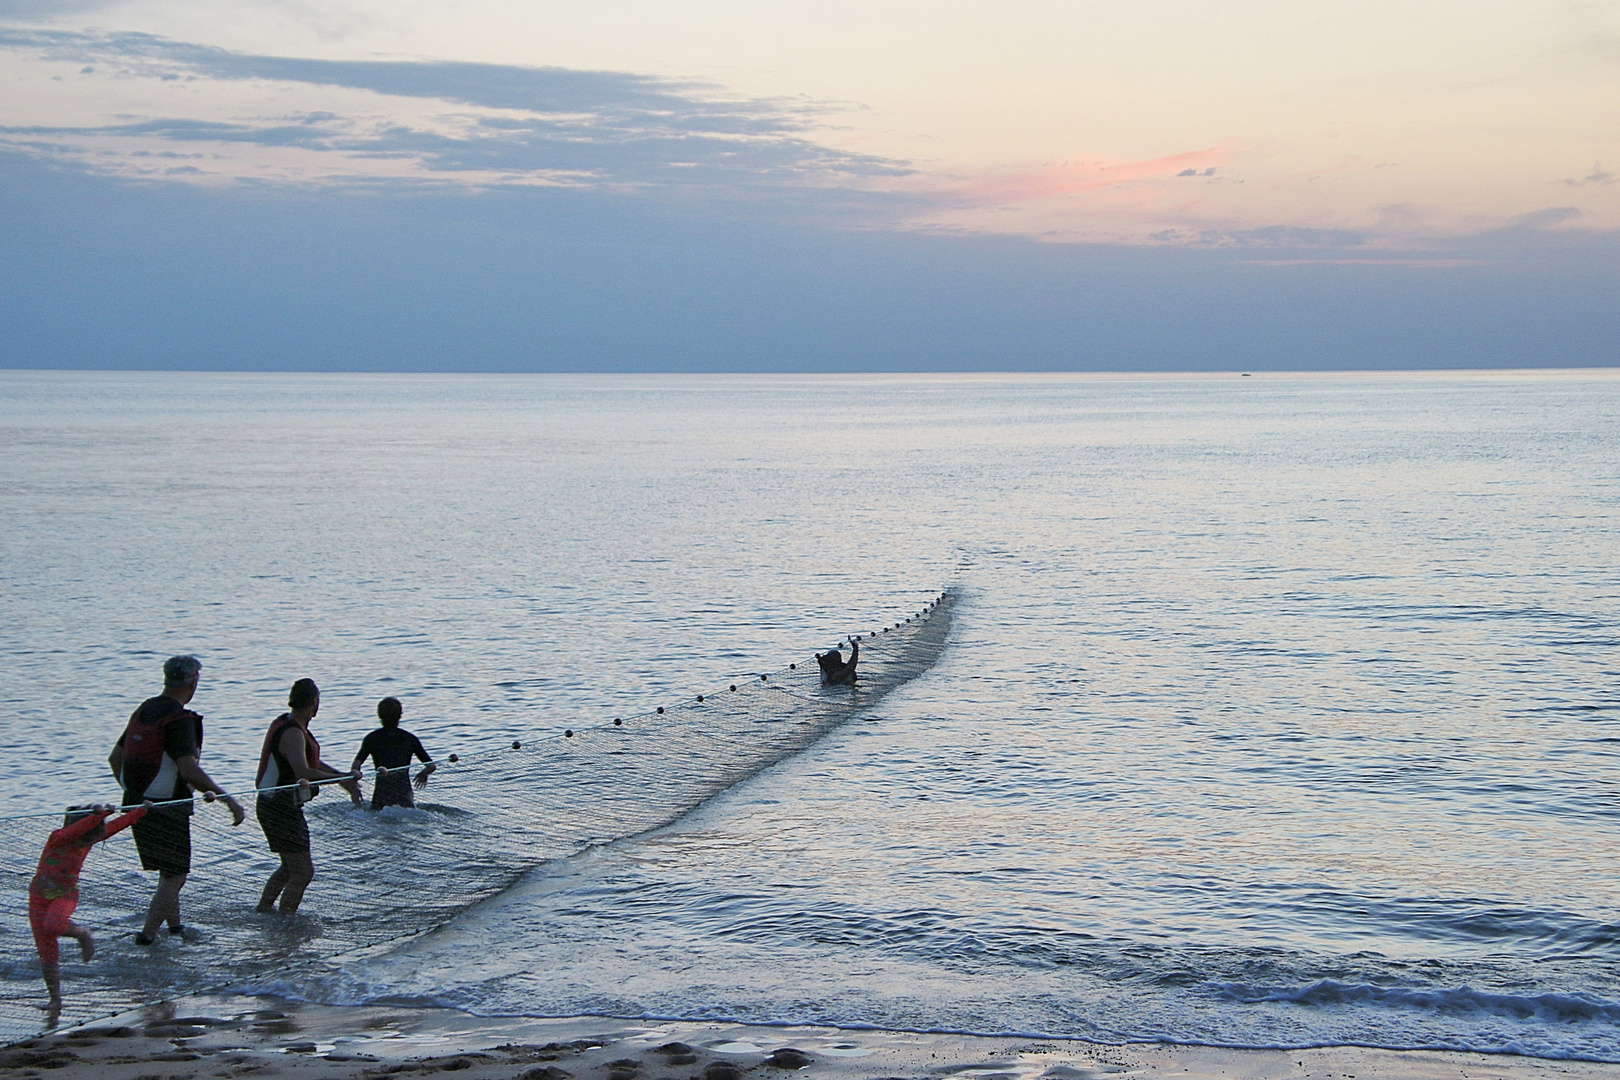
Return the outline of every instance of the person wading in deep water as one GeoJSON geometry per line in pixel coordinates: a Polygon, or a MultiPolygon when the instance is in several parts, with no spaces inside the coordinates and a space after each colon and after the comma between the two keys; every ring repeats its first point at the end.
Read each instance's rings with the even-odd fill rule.
{"type": "Polygon", "coordinates": [[[203,738],[202,716],[185,708],[197,691],[201,665],[195,656],[173,656],[163,664],[165,683],[162,695],[149,699],[134,711],[107,761],[124,790],[123,805],[184,800],[176,805],[160,805],[133,826],[133,835],[143,868],[160,873],[159,883],[151,901],[143,928],[134,938],[142,946],[153,944],[159,925],[167,921],[170,934],[184,934],[178,898],[190,872],[192,789],[203,791],[208,802],[219,795],[232,813],[232,826],[240,825],[246,816],[241,806],[205,773],[199,764],[203,738]]]}
{"type": "Polygon", "coordinates": [[[403,708],[397,698],[387,697],[378,702],[377,713],[382,726],[372,731],[364,738],[351,768],[357,775],[367,757],[371,757],[378,769],[370,808],[375,811],[388,806],[414,807],[409,767],[413,757],[427,764],[415,777],[415,787],[424,789],[437,765],[426,752],[416,735],[399,727],[403,708]]]}
{"type": "Polygon", "coordinates": [[[111,808],[102,805],[69,807],[61,828],[50,833],[29,888],[29,919],[49,997],[47,1023],[54,1027],[62,1006],[58,937],[70,937],[79,943],[82,961],[89,962],[96,952],[92,933],[71,920],[79,899],[78,883],[82,865],[93,846],[145,817],[151,808],[150,802],[110,821],[111,808]]]}
{"type": "Polygon", "coordinates": [[[856,668],[859,656],[859,642],[851,638],[851,657],[845,662],[838,648],[834,648],[823,654],[817,654],[816,658],[821,670],[823,682],[830,685],[853,685],[856,680],[856,668]]]}
{"type": "Polygon", "coordinates": [[[310,782],[324,780],[338,780],[358,808],[361,798],[357,777],[331,769],[321,760],[319,744],[307,728],[319,709],[319,691],[312,679],[299,679],[290,690],[287,711],[273,721],[264,739],[256,783],[259,790],[255,813],[272,851],[281,857],[281,867],[268,879],[256,909],[262,913],[274,912],[279,897],[281,915],[294,915],[314,874],[308,827],[302,804],[319,792],[310,782]]]}

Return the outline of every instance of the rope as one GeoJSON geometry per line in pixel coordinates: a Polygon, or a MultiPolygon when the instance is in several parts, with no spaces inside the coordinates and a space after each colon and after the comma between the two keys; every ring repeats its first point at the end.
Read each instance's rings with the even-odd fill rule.
{"type": "MultiPolygon", "coordinates": [[[[140,869],[134,844],[118,836],[90,853],[81,876],[79,922],[95,931],[101,948],[91,965],[74,963],[75,948],[64,948],[64,1024],[111,1014],[157,998],[328,970],[341,957],[433,929],[548,861],[667,824],[710,797],[804,747],[931,667],[944,649],[953,597],[944,592],[919,613],[860,637],[860,676],[855,686],[822,686],[815,662],[797,663],[645,712],[526,735],[505,748],[442,757],[414,809],[357,812],[345,800],[317,799],[306,806],[317,875],[291,925],[279,916],[253,914],[260,888],[278,864],[254,818],[234,829],[217,813],[191,816],[191,877],[180,898],[185,921],[206,937],[200,948],[161,942],[147,950],[132,944],[156,878],[140,869]]],[[[23,909],[39,852],[60,811],[0,817],[0,877],[9,889],[16,917],[0,923],[0,1041],[14,1041],[40,1029],[44,989],[23,909]]],[[[239,799],[298,787],[232,792],[239,799]]],[[[350,777],[311,782],[314,792],[350,777]]],[[[398,769],[399,784],[408,783],[410,769],[398,769]]],[[[192,807],[189,798],[159,805],[192,807]]]]}

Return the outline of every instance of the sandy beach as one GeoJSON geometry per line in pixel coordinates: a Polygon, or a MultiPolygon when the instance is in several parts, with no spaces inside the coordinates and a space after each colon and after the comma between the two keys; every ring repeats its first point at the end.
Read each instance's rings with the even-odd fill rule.
{"type": "Polygon", "coordinates": [[[1528,1080],[1546,1077],[1620,1079],[1620,1066],[1472,1053],[1393,1051],[1343,1047],[1305,1050],[1231,1050],[1151,1044],[1105,1046],[1077,1041],[974,1037],[812,1027],[775,1027],[687,1021],[661,1022],[589,1017],[550,1019],[482,1018],[448,1009],[312,1006],[254,997],[195,995],[39,1037],[0,1050],[0,1076],[68,1080],[195,1080],[252,1076],[259,1080],[371,1080],[451,1071],[462,1080],[750,1080],[797,1075],[809,1080],[946,1080],[1087,1080],[1094,1077],[1173,1076],[1199,1080],[1269,1080],[1275,1078],[1446,1080],[1528,1080]]]}

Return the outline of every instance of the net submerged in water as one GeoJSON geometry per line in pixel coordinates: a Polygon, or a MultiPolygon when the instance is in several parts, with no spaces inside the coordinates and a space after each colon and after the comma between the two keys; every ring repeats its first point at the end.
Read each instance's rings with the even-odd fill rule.
{"type": "MultiPolygon", "coordinates": [[[[536,734],[505,749],[443,759],[417,809],[356,810],[339,791],[307,805],[318,874],[294,919],[255,912],[259,890],[278,865],[253,818],[252,799],[243,799],[249,820],[234,830],[222,808],[200,809],[192,819],[191,874],[181,899],[186,922],[199,940],[143,948],[132,943],[157,877],[141,870],[134,846],[121,836],[97,848],[85,863],[78,921],[96,933],[100,950],[92,963],[79,964],[70,941],[64,951],[64,1023],[82,1022],[165,996],[255,984],[318,970],[350,954],[433,929],[551,860],[668,824],[718,793],[800,750],[934,666],[949,634],[952,597],[947,592],[912,617],[860,638],[859,681],[853,686],[824,686],[813,658],[644,713],[536,734]]],[[[61,822],[55,813],[0,821],[0,865],[14,915],[0,923],[0,1042],[16,1041],[42,1029],[44,990],[26,916],[28,887],[45,839],[61,822]]]]}

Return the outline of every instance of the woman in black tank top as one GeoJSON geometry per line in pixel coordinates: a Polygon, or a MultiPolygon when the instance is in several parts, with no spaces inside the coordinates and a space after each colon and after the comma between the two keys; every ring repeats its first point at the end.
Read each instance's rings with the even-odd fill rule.
{"type": "Polygon", "coordinates": [[[321,761],[319,744],[308,731],[308,724],[319,711],[319,690],[311,679],[301,679],[293,685],[288,701],[289,711],[273,721],[261,751],[256,814],[271,849],[281,857],[281,865],[264,887],[257,910],[263,913],[274,912],[279,897],[281,915],[294,915],[314,874],[308,828],[301,805],[318,792],[309,782],[337,779],[348,792],[357,807],[360,802],[360,787],[353,775],[332,770],[321,761]]]}

